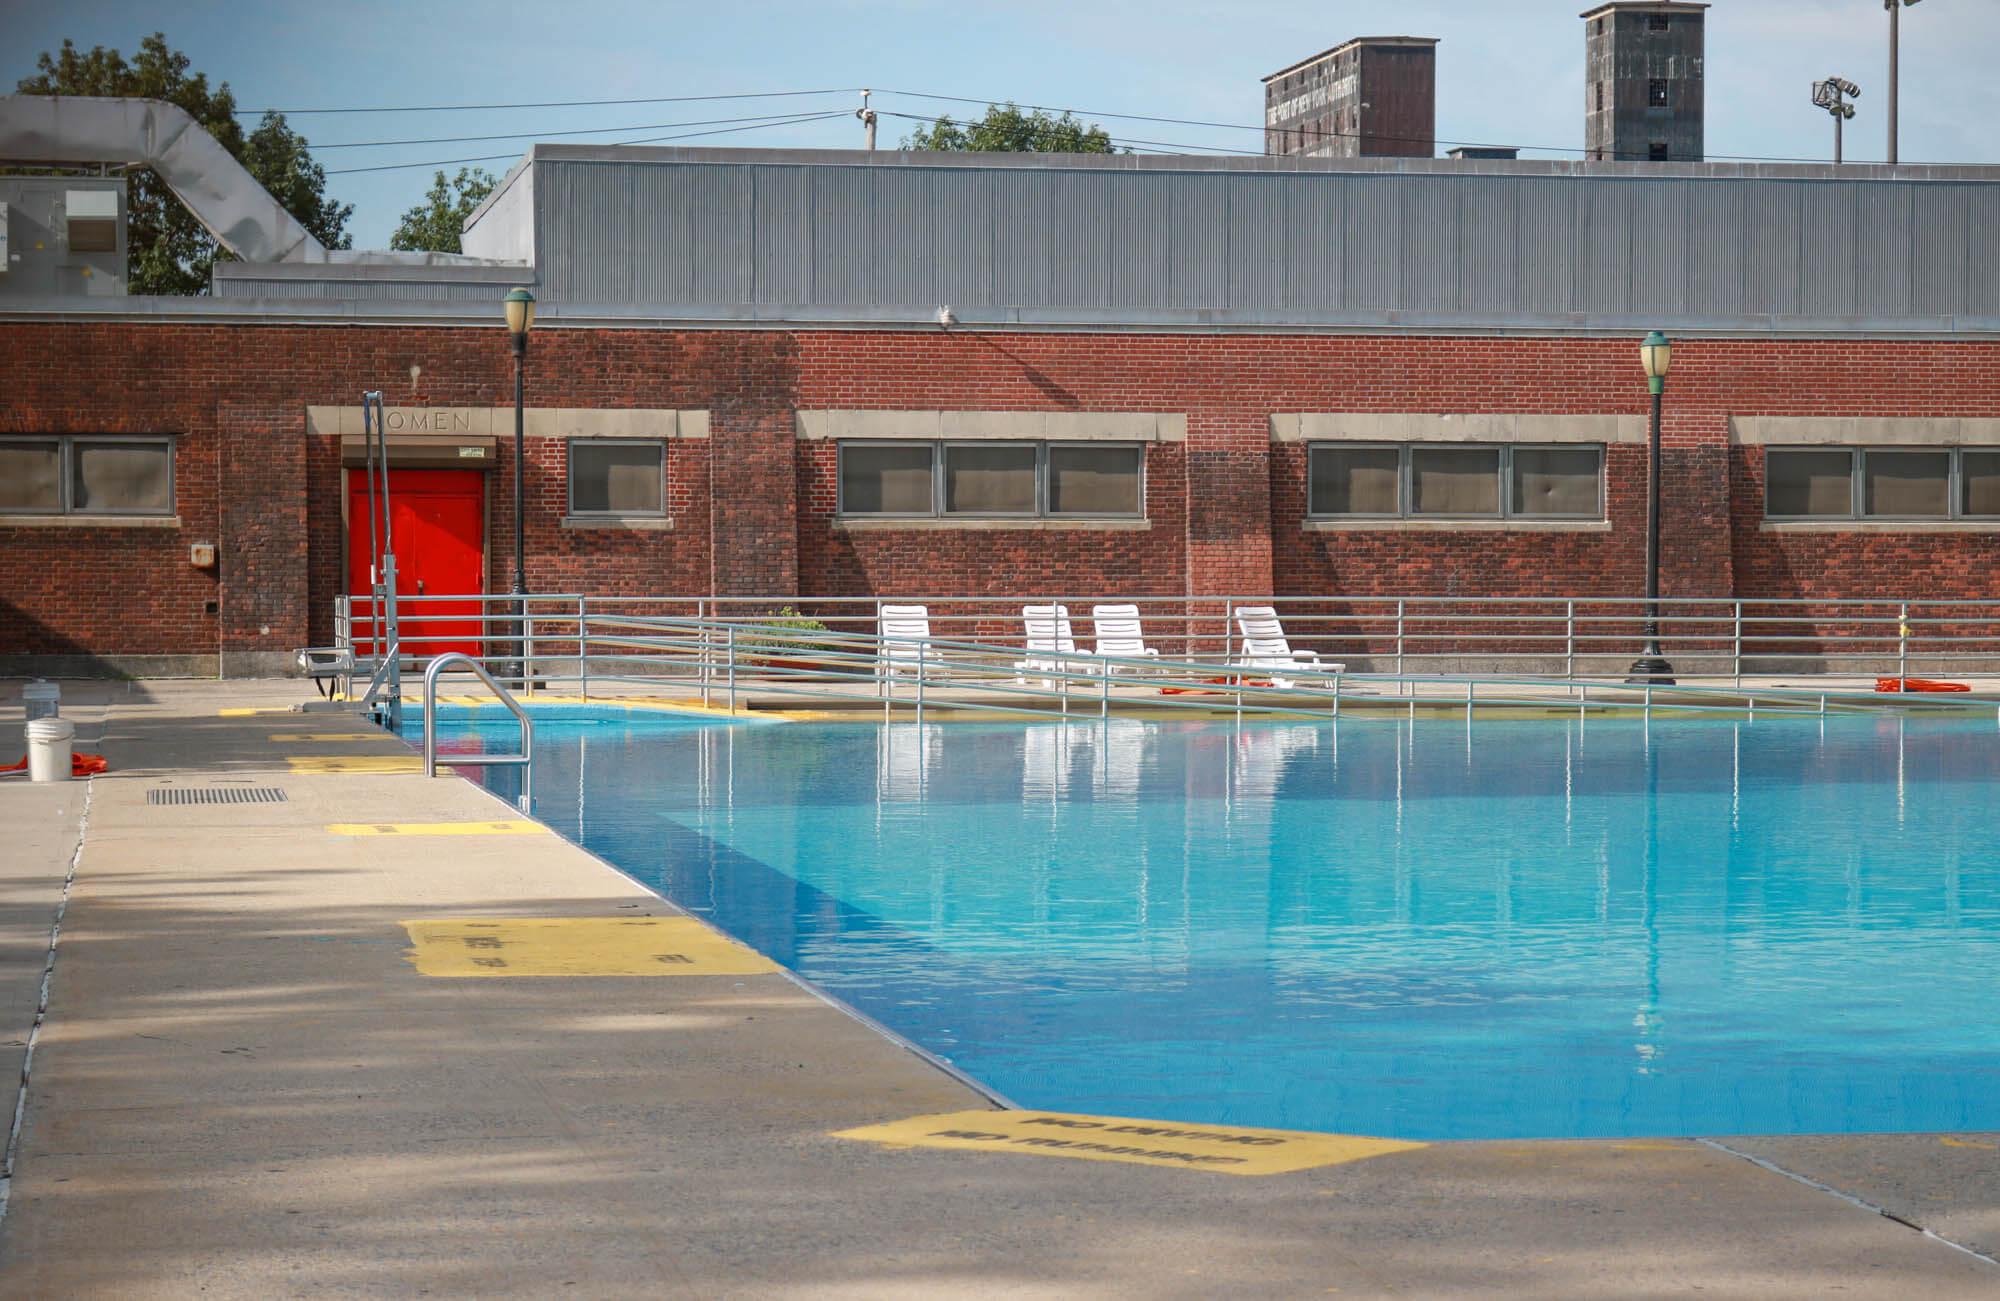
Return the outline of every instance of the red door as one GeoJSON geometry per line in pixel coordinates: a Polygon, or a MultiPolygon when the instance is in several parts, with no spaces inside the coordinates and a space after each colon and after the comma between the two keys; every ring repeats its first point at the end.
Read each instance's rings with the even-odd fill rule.
{"type": "MultiPolygon", "coordinates": [[[[483,627],[479,600],[440,601],[431,598],[464,594],[471,597],[483,590],[483,475],[480,471],[392,469],[388,475],[393,549],[396,559],[402,655],[422,659],[454,650],[478,656],[483,627]]],[[[367,598],[372,592],[369,495],[365,470],[349,470],[349,592],[356,597],[367,598]]],[[[373,655],[372,626],[358,615],[369,607],[360,602],[353,628],[356,653],[373,655]]],[[[379,535],[380,502],[375,507],[379,535]]]]}

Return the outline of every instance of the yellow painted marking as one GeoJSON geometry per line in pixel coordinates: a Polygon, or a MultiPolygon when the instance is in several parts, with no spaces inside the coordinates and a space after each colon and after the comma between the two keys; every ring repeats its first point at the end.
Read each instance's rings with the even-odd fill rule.
{"type": "Polygon", "coordinates": [[[590,918],[474,919],[404,921],[413,946],[406,954],[421,974],[440,977],[646,976],[769,973],[779,969],[762,955],[725,937],[691,917],[638,918],[594,917],[590,918]]]}
{"type": "Polygon", "coordinates": [[[291,772],[297,774],[420,774],[424,771],[421,756],[340,756],[322,755],[318,756],[287,756],[286,761],[291,772]]]}
{"type": "Polygon", "coordinates": [[[1269,1175],[1349,1162],[1427,1146],[1420,1142],[1329,1134],[1026,1111],[969,1111],[928,1116],[835,1132],[832,1136],[896,1145],[1034,1154],[1249,1175],[1269,1175]]]}
{"type": "Polygon", "coordinates": [[[1991,1144],[1967,1140],[1960,1140],[1943,1136],[1939,1136],[1939,1143],[1946,1146],[1990,1150],[2000,1150],[1995,1144],[1991,1144]]]}
{"type": "Polygon", "coordinates": [[[314,742],[348,742],[379,741],[388,739],[388,734],[378,730],[371,733],[273,733],[268,739],[275,742],[309,743],[314,742]]]}
{"type": "Polygon", "coordinates": [[[290,714],[296,712],[288,707],[233,707],[220,709],[217,714],[221,717],[247,717],[268,714],[290,714]]]}
{"type": "Polygon", "coordinates": [[[548,833],[548,828],[536,822],[523,820],[488,822],[465,822],[390,824],[331,824],[326,828],[328,835],[356,837],[405,835],[434,836],[535,835],[548,833]]]}

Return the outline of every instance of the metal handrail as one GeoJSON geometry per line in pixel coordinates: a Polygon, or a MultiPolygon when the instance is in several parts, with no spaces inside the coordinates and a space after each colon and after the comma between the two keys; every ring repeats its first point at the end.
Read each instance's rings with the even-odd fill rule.
{"type": "Polygon", "coordinates": [[[461,664],[470,669],[490,688],[505,707],[515,716],[521,727],[521,747],[518,755],[479,755],[453,756],[451,763],[455,766],[516,766],[522,769],[521,790],[517,802],[524,812],[532,812],[533,722],[519,703],[476,659],[459,652],[449,652],[433,658],[424,671],[423,751],[425,776],[435,778],[437,763],[436,740],[437,680],[446,666],[461,664]]]}
{"type": "MultiPolygon", "coordinates": [[[[388,679],[394,675],[400,662],[400,642],[389,644],[386,653],[374,669],[362,698],[355,706],[357,712],[373,714],[378,710],[377,698],[388,679]]],[[[390,692],[386,699],[387,727],[392,731],[400,731],[402,722],[402,704],[400,683],[397,690],[390,692]]]]}

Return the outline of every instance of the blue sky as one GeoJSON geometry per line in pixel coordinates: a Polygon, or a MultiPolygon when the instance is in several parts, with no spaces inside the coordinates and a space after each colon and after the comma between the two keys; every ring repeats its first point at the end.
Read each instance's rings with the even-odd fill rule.
{"type": "MultiPolygon", "coordinates": [[[[859,148],[858,87],[875,88],[880,147],[893,147],[916,123],[892,114],[972,113],[993,99],[1074,109],[1142,148],[1259,150],[1261,76],[1357,35],[1438,36],[1438,139],[1445,142],[1515,144],[1529,157],[1577,157],[1583,140],[1581,0],[1236,0],[1080,0],[979,5],[893,0],[740,0],[736,3],[383,0],[253,4],[238,0],[68,0],[66,5],[0,0],[8,34],[0,72],[9,87],[64,38],[131,51],[156,29],[214,81],[228,81],[243,108],[284,108],[329,172],[329,193],[356,208],[349,225],[356,247],[385,247],[401,212],[419,201],[435,170],[481,155],[497,175],[535,139],[608,143],[674,135],[682,145],[859,148]],[[827,90],[783,98],[466,111],[321,113],[308,110],[734,95],[827,90]],[[705,135],[746,116],[835,113],[824,120],[705,135]],[[348,148],[333,145],[511,133],[522,138],[348,148]],[[1239,124],[1246,129],[1120,120],[1113,113],[1239,124]]],[[[1863,87],[1845,142],[1849,161],[1884,157],[1888,19],[1879,0],[1715,0],[1707,14],[1707,134],[1709,158],[1831,159],[1832,122],[1810,103],[1810,82],[1836,74],[1863,87]]],[[[1899,151],[1902,162],[2000,163],[1992,121],[1992,69],[2000,64],[2000,0],[1929,0],[1903,11],[1899,151]]]]}

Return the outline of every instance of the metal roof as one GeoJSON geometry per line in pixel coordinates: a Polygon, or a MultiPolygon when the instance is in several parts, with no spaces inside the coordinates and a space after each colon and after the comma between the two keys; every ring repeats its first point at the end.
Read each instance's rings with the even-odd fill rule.
{"type": "MultiPolygon", "coordinates": [[[[1945,318],[2000,316],[2000,168],[1189,157],[760,151],[539,146],[509,181],[532,195],[530,256],[545,300],[645,306],[668,316],[748,304],[766,315],[905,312],[925,320],[947,304],[963,319],[1117,320],[1141,326],[1222,321],[1273,326],[1338,318],[1512,319],[1551,316],[1660,322],[1801,316],[1923,325],[1945,318]]],[[[502,217],[504,194],[479,219],[502,217]]]]}
{"type": "Polygon", "coordinates": [[[201,307],[69,305],[70,313],[486,323],[507,283],[533,286],[540,325],[932,327],[943,305],[966,325],[1063,329],[1317,331],[1766,333],[1882,337],[2000,335],[2000,167],[1597,162],[1368,158],[1115,156],[662,148],[538,145],[491,194],[466,231],[467,252],[515,261],[512,267],[233,266],[216,280],[224,300],[201,307]]]}

